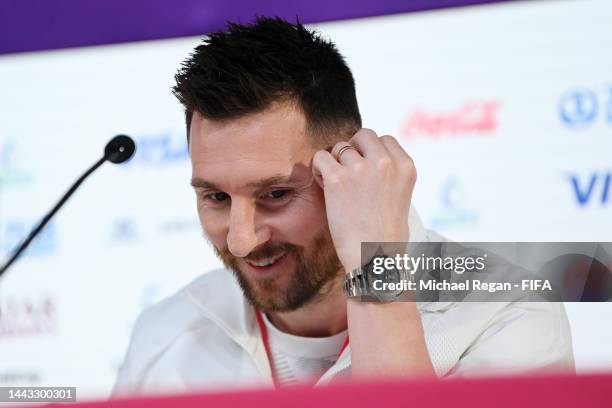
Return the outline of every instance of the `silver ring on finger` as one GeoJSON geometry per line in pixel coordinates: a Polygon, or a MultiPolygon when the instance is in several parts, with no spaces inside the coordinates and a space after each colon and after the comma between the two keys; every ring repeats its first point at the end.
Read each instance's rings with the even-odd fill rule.
{"type": "Polygon", "coordinates": [[[340,162],[342,154],[348,150],[353,149],[353,150],[357,150],[355,147],[349,144],[348,144],[339,149],[336,155],[336,159],[339,163],[340,162]]]}

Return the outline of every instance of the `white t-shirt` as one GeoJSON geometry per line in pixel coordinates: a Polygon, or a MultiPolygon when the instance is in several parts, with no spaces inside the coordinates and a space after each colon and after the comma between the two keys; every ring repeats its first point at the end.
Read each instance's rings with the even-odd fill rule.
{"type": "Polygon", "coordinates": [[[347,337],[347,330],[329,337],[302,337],[289,334],[281,331],[274,326],[264,313],[263,320],[268,332],[269,344],[279,385],[286,386],[301,384],[314,384],[335,362],[347,337]]]}

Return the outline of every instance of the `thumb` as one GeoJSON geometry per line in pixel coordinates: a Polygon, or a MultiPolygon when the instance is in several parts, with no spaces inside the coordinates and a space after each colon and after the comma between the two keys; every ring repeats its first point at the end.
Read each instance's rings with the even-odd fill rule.
{"type": "Polygon", "coordinates": [[[324,150],[320,150],[315,153],[312,162],[312,172],[314,178],[322,189],[324,189],[324,184],[326,179],[337,172],[342,170],[342,167],[328,151],[324,150]]]}
{"type": "Polygon", "coordinates": [[[313,165],[312,170],[312,172],[314,180],[315,180],[321,189],[323,189],[324,188],[322,175],[321,174],[319,170],[317,170],[313,165]]]}

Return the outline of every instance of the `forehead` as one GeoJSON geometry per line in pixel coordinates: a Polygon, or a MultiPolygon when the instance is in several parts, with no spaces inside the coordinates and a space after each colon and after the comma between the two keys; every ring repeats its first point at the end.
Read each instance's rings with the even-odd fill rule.
{"type": "Polygon", "coordinates": [[[210,120],[195,112],[191,123],[190,134],[190,150],[192,166],[192,178],[202,179],[228,189],[235,188],[237,189],[271,176],[296,174],[296,168],[302,168],[309,163],[315,150],[310,144],[306,132],[306,121],[302,111],[292,103],[276,103],[266,110],[229,120],[210,120]]]}

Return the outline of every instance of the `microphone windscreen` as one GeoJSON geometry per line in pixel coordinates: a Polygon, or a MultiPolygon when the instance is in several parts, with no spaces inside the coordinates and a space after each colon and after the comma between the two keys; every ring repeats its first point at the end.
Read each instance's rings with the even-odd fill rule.
{"type": "Polygon", "coordinates": [[[108,160],[116,164],[125,162],[133,155],[136,149],[135,143],[129,136],[125,135],[118,135],[111,139],[108,143],[105,148],[104,157],[108,160]]]}

